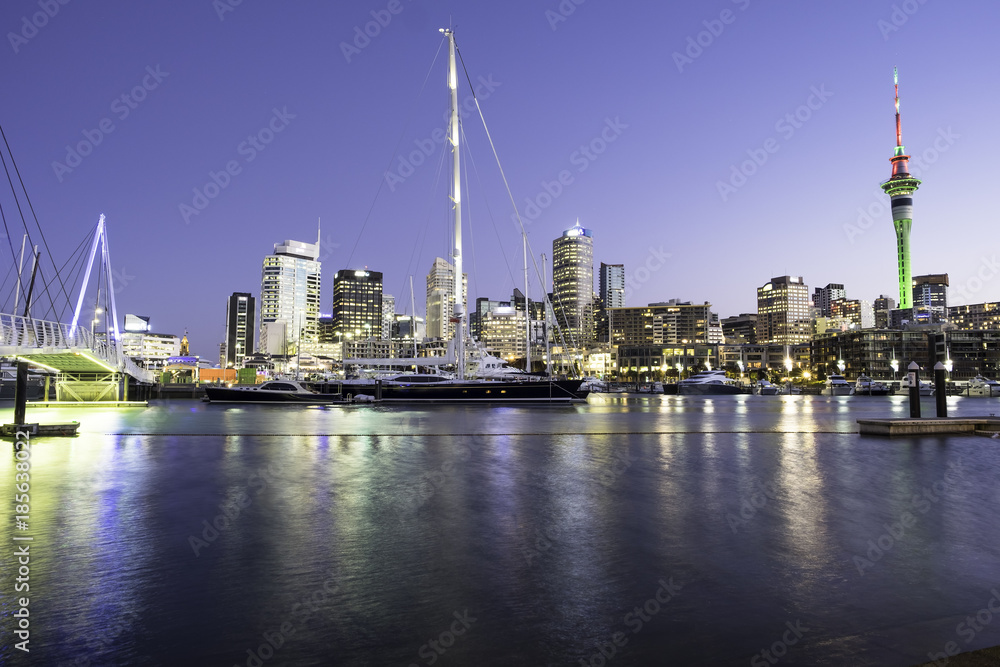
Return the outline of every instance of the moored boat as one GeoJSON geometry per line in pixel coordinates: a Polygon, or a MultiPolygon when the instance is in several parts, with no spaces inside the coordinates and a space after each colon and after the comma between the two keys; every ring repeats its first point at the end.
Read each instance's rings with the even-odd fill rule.
{"type": "Polygon", "coordinates": [[[697,373],[677,383],[677,393],[681,395],[727,395],[743,393],[741,389],[733,379],[727,377],[724,370],[712,370],[697,373]]]}
{"type": "Polygon", "coordinates": [[[223,403],[291,403],[303,405],[319,405],[344,403],[349,401],[342,393],[330,394],[317,392],[303,382],[287,380],[273,380],[258,385],[234,386],[220,386],[204,385],[208,402],[223,403]]]}
{"type": "Polygon", "coordinates": [[[823,393],[832,396],[848,396],[854,394],[855,387],[848,382],[843,375],[837,374],[830,374],[827,378],[823,393]]]}
{"type": "Polygon", "coordinates": [[[1000,396],[1000,383],[995,380],[987,378],[981,375],[978,375],[969,381],[965,392],[967,396],[982,397],[991,397],[1000,396]]]}
{"type": "Polygon", "coordinates": [[[855,396],[884,396],[890,394],[890,387],[882,382],[876,381],[862,373],[858,378],[855,384],[854,393],[855,396]]]}

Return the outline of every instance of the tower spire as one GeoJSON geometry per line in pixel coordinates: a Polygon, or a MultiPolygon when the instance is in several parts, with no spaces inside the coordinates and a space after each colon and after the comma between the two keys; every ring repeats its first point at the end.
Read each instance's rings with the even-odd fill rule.
{"type": "Polygon", "coordinates": [[[922,182],[909,174],[908,159],[901,141],[901,125],[899,107],[898,80],[898,69],[894,67],[896,143],[893,156],[890,161],[892,166],[890,179],[880,185],[885,193],[890,196],[893,221],[897,239],[897,266],[899,282],[899,309],[907,309],[911,307],[912,295],[912,277],[909,250],[909,238],[912,222],[912,195],[922,182]]]}

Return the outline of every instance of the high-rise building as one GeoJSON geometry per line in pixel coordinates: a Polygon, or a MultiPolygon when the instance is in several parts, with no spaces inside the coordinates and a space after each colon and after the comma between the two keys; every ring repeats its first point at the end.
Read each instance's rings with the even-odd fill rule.
{"type": "Polygon", "coordinates": [[[304,347],[318,342],[318,324],[320,301],[321,266],[318,260],[320,244],[317,237],[317,243],[313,244],[290,240],[274,245],[274,253],[264,258],[262,272],[260,323],[262,341],[267,324],[283,323],[283,333],[279,337],[277,328],[272,327],[268,345],[270,350],[284,349],[276,354],[293,354],[301,341],[304,347]]]}
{"type": "Polygon", "coordinates": [[[254,351],[255,333],[255,298],[249,293],[242,293],[236,292],[231,295],[227,301],[227,319],[224,367],[242,368],[245,356],[254,351]]]}
{"type": "Polygon", "coordinates": [[[948,307],[948,320],[959,329],[968,330],[1000,330],[1000,302],[982,303],[948,307]]]}
{"type": "MultiPolygon", "coordinates": [[[[442,258],[436,257],[427,278],[426,307],[427,337],[449,340],[454,337],[455,329],[455,323],[451,321],[454,313],[454,291],[455,279],[454,266],[442,258]]],[[[462,293],[463,312],[467,312],[467,274],[463,273],[462,280],[462,293]]]]}
{"type": "Polygon", "coordinates": [[[620,308],[625,306],[625,273],[623,264],[606,264],[601,262],[599,272],[599,297],[606,308],[620,308]]]}
{"type": "Polygon", "coordinates": [[[927,274],[929,275],[914,276],[912,280],[912,306],[916,312],[932,312],[932,318],[936,321],[943,321],[947,320],[948,308],[947,292],[949,284],[948,274],[927,274]]]}
{"type": "Polygon", "coordinates": [[[560,333],[568,346],[582,347],[591,344],[595,339],[593,304],[594,290],[593,261],[593,243],[591,230],[582,228],[577,220],[577,224],[553,241],[553,306],[557,329],[555,333],[557,341],[560,333]]]}
{"type": "Polygon", "coordinates": [[[843,284],[830,284],[821,288],[815,288],[813,296],[813,306],[818,309],[820,316],[831,317],[831,304],[834,300],[846,298],[846,291],[843,284]]]}
{"type": "Polygon", "coordinates": [[[337,272],[334,282],[334,289],[332,317],[334,321],[334,334],[339,336],[341,341],[348,338],[359,340],[378,339],[382,338],[383,320],[383,274],[377,271],[344,269],[337,272]]]}
{"type": "Polygon", "coordinates": [[[875,327],[874,312],[872,304],[864,300],[840,298],[831,301],[828,317],[846,322],[850,329],[867,329],[875,327]]]}
{"type": "Polygon", "coordinates": [[[770,282],[757,289],[757,343],[790,345],[808,342],[811,336],[811,312],[808,286],[803,282],[802,277],[791,276],[773,277],[770,282]]]}
{"type": "Polygon", "coordinates": [[[721,320],[721,326],[723,330],[724,337],[727,341],[731,341],[735,344],[756,344],[756,337],[757,317],[756,313],[743,313],[738,315],[725,318],[721,320]]]}
{"type": "Polygon", "coordinates": [[[711,303],[695,304],[674,299],[667,302],[653,303],[643,307],[629,307],[608,309],[611,329],[611,342],[620,345],[668,344],[672,345],[715,342],[710,340],[713,325],[721,331],[718,325],[717,316],[711,312],[711,303]]]}
{"type": "Polygon", "coordinates": [[[391,338],[392,334],[392,328],[395,321],[395,300],[394,295],[382,294],[382,331],[381,338],[387,340],[391,338]]]}
{"type": "Polygon", "coordinates": [[[891,208],[897,243],[897,265],[899,284],[899,310],[910,309],[912,292],[909,237],[912,223],[912,196],[922,182],[911,176],[908,170],[908,159],[901,141],[901,131],[898,89],[898,75],[894,67],[895,105],[896,137],[897,142],[891,162],[892,166],[891,176],[889,180],[881,184],[881,188],[891,197],[891,208]]]}
{"type": "Polygon", "coordinates": [[[885,295],[880,295],[873,304],[875,328],[882,329],[889,328],[890,318],[890,311],[895,308],[895,299],[885,295]]]}

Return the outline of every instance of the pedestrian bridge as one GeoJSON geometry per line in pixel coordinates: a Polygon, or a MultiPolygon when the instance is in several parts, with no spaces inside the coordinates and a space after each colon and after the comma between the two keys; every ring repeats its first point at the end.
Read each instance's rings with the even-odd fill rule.
{"type": "Polygon", "coordinates": [[[140,383],[149,384],[155,382],[155,373],[139,367],[115,345],[83,327],[3,313],[0,313],[0,355],[26,360],[31,364],[56,374],[57,400],[93,401],[126,399],[129,377],[140,383]]]}

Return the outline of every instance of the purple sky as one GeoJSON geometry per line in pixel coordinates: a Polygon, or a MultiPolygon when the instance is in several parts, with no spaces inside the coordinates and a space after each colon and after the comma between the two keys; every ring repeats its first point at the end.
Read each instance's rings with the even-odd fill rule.
{"type": "MultiPolygon", "coordinates": [[[[107,216],[120,312],[150,315],[156,331],[190,334],[193,352],[214,360],[224,333],[225,300],[234,290],[259,293],[261,259],[282,239],[313,241],[319,217],[326,237],[321,310],[330,312],[335,271],[366,266],[385,273],[385,289],[408,311],[408,275],[414,276],[418,314],[424,311],[424,280],[435,256],[448,253],[449,216],[440,146],[401,183],[382,178],[444,126],[446,55],[438,29],[454,23],[462,52],[537,257],[577,218],[594,233],[595,263],[624,263],[631,282],[628,306],[672,298],[711,302],[721,317],[756,310],[755,289],[776,275],[802,275],[810,288],[839,281],[852,299],[896,295],[895,244],[887,202],[877,185],[888,177],[894,140],[892,66],[899,65],[904,146],[922,162],[912,235],[913,273],[950,273],[952,304],[1000,300],[989,166],[1000,142],[995,46],[1000,4],[985,0],[951,3],[935,0],[768,3],[757,0],[681,3],[550,0],[501,2],[395,0],[283,3],[224,0],[67,2],[37,30],[23,28],[40,9],[38,0],[9,0],[0,6],[3,94],[0,118],[57,263],[65,261],[104,212],[107,216]],[[235,174],[204,209],[186,219],[179,209],[231,162],[235,174]],[[69,173],[54,166],[88,131],[102,141],[69,173]],[[388,22],[356,52],[343,53],[374,16],[388,22]],[[279,130],[261,151],[242,143],[270,125],[279,130]],[[129,108],[119,98],[143,83],[142,100],[129,108]],[[858,223],[860,208],[875,211],[874,224],[858,223]],[[755,155],[759,161],[734,179],[733,170],[755,155]],[[524,209],[529,197],[545,208],[524,209]]],[[[507,298],[521,279],[521,240],[480,122],[467,116],[470,227],[464,231],[471,297],[507,298]]],[[[9,192],[1,197],[15,247],[20,241],[9,192]]]]}

